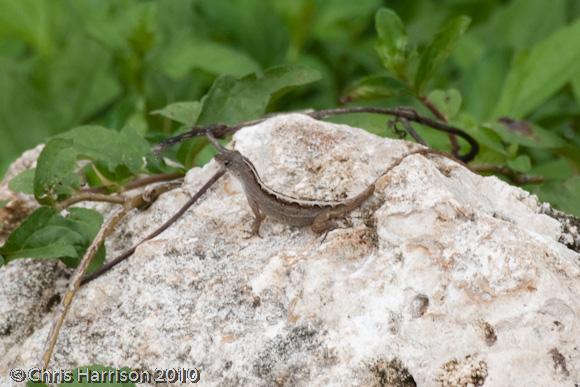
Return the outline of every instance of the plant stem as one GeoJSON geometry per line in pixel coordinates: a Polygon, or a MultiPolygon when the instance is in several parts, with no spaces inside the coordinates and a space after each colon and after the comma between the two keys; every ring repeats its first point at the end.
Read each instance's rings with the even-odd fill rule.
{"type": "MultiPolygon", "coordinates": [[[[169,181],[178,179],[184,176],[184,173],[178,172],[174,173],[160,174],[146,176],[137,178],[128,182],[122,189],[123,192],[127,191],[154,183],[161,182],[169,181]]],[[[115,186],[101,186],[99,187],[93,187],[84,189],[79,192],[86,193],[104,193],[115,186]]]]}
{"type": "Polygon", "coordinates": [[[84,255],[79,265],[76,269],[70,282],[66,292],[55,314],[49,335],[45,347],[45,351],[42,357],[42,368],[47,369],[62,326],[77,291],[80,286],[82,278],[90,263],[107,236],[111,234],[119,222],[126,216],[130,209],[129,205],[125,205],[113,214],[99,231],[84,255]]]}
{"type": "Polygon", "coordinates": [[[84,201],[99,202],[107,202],[117,204],[124,204],[126,200],[123,196],[117,195],[110,195],[98,193],[84,192],[79,192],[79,193],[59,203],[58,204],[58,208],[61,210],[69,207],[74,204],[84,201]]]}
{"type": "Polygon", "coordinates": [[[174,173],[160,174],[147,176],[140,178],[138,178],[129,182],[124,186],[123,191],[127,191],[144,186],[155,183],[169,181],[178,179],[183,177],[185,173],[178,172],[174,173]]]}
{"type": "Polygon", "coordinates": [[[528,184],[540,184],[544,182],[544,177],[540,176],[531,176],[519,173],[513,170],[506,166],[497,165],[491,164],[477,164],[470,166],[471,170],[478,173],[494,173],[499,174],[504,176],[511,182],[517,185],[528,184]]]}

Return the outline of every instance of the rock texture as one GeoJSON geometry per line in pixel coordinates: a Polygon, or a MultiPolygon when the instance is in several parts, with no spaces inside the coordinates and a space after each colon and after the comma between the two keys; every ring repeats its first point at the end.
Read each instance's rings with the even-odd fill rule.
{"type": "MultiPolygon", "coordinates": [[[[95,363],[136,368],[196,367],[202,372],[200,385],[215,386],[570,386],[580,383],[580,256],[563,244],[563,224],[545,214],[535,196],[492,177],[480,177],[448,159],[414,155],[381,179],[373,197],[324,239],[305,228],[293,228],[267,218],[261,229],[262,238],[246,238],[253,217],[238,183],[226,175],[168,231],[140,247],[130,259],[80,290],[64,327],[53,358],[53,367],[71,367],[95,363]]],[[[316,121],[301,115],[285,115],[237,132],[233,146],[252,160],[264,180],[275,190],[301,197],[340,199],[359,193],[397,158],[416,146],[409,143],[378,138],[359,129],[316,121]]],[[[54,299],[62,289],[63,271],[56,263],[23,261],[0,268],[0,382],[9,385],[8,370],[14,367],[27,368],[36,365],[48,331],[54,299]]],[[[108,243],[111,256],[136,242],[177,210],[218,168],[213,162],[189,172],[183,188],[164,195],[147,211],[134,214],[108,243]]]]}

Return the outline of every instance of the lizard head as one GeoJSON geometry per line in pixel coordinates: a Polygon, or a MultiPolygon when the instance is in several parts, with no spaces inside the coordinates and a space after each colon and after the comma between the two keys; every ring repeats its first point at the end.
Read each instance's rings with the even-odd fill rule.
{"type": "Polygon", "coordinates": [[[240,152],[233,150],[228,150],[219,153],[214,156],[215,160],[222,166],[228,169],[234,169],[236,165],[243,163],[243,157],[240,152]]]}
{"type": "Polygon", "coordinates": [[[225,169],[243,183],[251,181],[254,181],[254,173],[252,165],[241,153],[235,150],[224,150],[214,156],[217,163],[221,165],[225,169]]]}
{"type": "Polygon", "coordinates": [[[235,150],[225,150],[215,155],[215,160],[223,167],[235,175],[248,168],[247,165],[249,164],[244,156],[239,152],[235,150]]]}

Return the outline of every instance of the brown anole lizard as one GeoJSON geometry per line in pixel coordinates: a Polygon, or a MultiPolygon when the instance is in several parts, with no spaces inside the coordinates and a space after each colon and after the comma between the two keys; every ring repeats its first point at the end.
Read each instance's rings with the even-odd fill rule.
{"type": "Polygon", "coordinates": [[[375,189],[376,182],[401,163],[406,157],[416,154],[435,154],[443,156],[459,163],[464,164],[443,152],[428,148],[424,148],[412,151],[400,157],[393,163],[370,185],[359,194],[343,201],[323,201],[298,199],[276,192],[263,183],[252,163],[238,151],[226,149],[208,132],[209,138],[220,153],[215,156],[216,161],[224,167],[219,171],[169,220],[142,241],[92,274],[84,278],[83,283],[90,281],[105,273],[117,264],[123,261],[133,253],[138,245],[158,235],[166,229],[190,207],[214,183],[222,176],[224,170],[233,174],[241,183],[255,217],[252,229],[252,234],[258,234],[259,228],[266,215],[279,219],[283,223],[298,226],[305,226],[310,225],[312,230],[318,233],[322,233],[332,228],[334,220],[343,217],[364,203],[373,193],[375,189]]]}
{"type": "Polygon", "coordinates": [[[416,154],[435,154],[442,155],[453,160],[450,156],[440,151],[428,148],[418,149],[405,154],[388,167],[378,178],[360,193],[350,198],[340,201],[309,200],[295,198],[275,191],[266,185],[260,177],[251,161],[237,151],[224,148],[210,132],[208,138],[220,152],[215,157],[216,161],[239,181],[254,215],[254,221],[252,226],[251,235],[259,235],[260,225],[266,216],[270,216],[283,223],[299,227],[308,226],[316,233],[322,233],[334,227],[334,219],[341,218],[360,206],[372,195],[375,189],[375,185],[378,180],[397,166],[408,156],[416,154]]]}

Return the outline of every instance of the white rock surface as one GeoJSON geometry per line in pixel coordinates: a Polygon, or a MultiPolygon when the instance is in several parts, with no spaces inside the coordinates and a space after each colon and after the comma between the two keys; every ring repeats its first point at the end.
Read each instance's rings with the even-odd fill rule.
{"type": "MultiPolygon", "coordinates": [[[[325,240],[305,228],[292,228],[267,218],[261,229],[262,238],[245,239],[253,217],[237,181],[226,175],[168,231],[140,247],[129,260],[80,290],[58,341],[52,365],[65,368],[94,363],[135,368],[196,367],[202,372],[200,385],[209,386],[370,386],[573,386],[580,383],[580,256],[559,242],[563,230],[560,222],[540,212],[541,206],[535,197],[494,177],[481,177],[442,157],[411,156],[380,181],[374,197],[350,216],[352,223],[329,233],[325,240]]],[[[302,115],[280,116],[236,133],[234,146],[254,162],[263,179],[274,189],[295,196],[340,199],[358,193],[392,162],[414,146],[406,142],[382,139],[355,128],[316,121],[302,115]]],[[[0,383],[11,385],[7,371],[13,367],[28,368],[38,364],[52,315],[45,310],[57,284],[61,267],[51,262],[12,264],[0,269],[0,323],[29,328],[0,331],[0,383]],[[40,277],[49,279],[30,289],[26,280],[40,277]],[[14,312],[20,308],[35,310],[34,318],[14,312]]],[[[183,188],[164,195],[148,210],[131,217],[108,244],[111,256],[134,243],[174,213],[217,169],[214,163],[189,171],[183,188]]]]}

